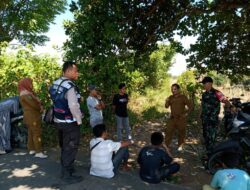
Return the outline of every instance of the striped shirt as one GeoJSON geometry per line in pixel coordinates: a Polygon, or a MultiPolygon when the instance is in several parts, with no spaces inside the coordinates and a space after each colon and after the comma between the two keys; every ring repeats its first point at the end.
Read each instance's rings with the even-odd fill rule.
{"type": "Polygon", "coordinates": [[[107,178],[111,178],[114,176],[113,167],[112,157],[113,153],[114,152],[118,151],[121,146],[121,143],[119,142],[114,142],[111,140],[105,140],[102,138],[95,138],[90,141],[90,148],[92,148],[96,143],[100,142],[91,152],[91,162],[90,175],[92,175],[107,178]]]}

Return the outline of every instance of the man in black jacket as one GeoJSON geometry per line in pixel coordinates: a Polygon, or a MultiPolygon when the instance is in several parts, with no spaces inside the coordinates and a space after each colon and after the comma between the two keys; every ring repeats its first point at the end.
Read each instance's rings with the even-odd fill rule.
{"type": "Polygon", "coordinates": [[[160,183],[162,179],[163,180],[169,177],[179,171],[180,167],[181,166],[177,163],[172,162],[173,160],[166,146],[165,148],[162,143],[164,138],[161,132],[154,132],[151,136],[151,146],[147,146],[143,148],[141,150],[137,160],[140,165],[140,176],[142,180],[147,182],[150,183],[160,183]]]}

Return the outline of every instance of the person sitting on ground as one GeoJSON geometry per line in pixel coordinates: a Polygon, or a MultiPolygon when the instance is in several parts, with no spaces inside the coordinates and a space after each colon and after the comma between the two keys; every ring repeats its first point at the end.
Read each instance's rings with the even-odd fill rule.
{"type": "Polygon", "coordinates": [[[35,157],[40,158],[47,158],[47,154],[46,156],[42,151],[41,134],[42,133],[41,128],[41,114],[43,110],[43,108],[41,102],[36,95],[33,90],[33,84],[32,79],[28,78],[22,78],[18,83],[18,90],[20,97],[20,103],[22,107],[23,110],[24,120],[25,125],[28,127],[28,145],[27,145],[29,152],[30,155],[35,155],[35,157]]]}
{"type": "Polygon", "coordinates": [[[171,155],[167,147],[163,145],[163,142],[164,138],[162,133],[160,132],[153,132],[151,136],[151,146],[147,146],[143,148],[140,152],[137,160],[140,166],[140,176],[142,180],[147,182],[150,183],[159,183],[163,180],[168,178],[172,175],[178,172],[180,168],[180,166],[178,163],[174,163],[171,155]]]}
{"type": "Polygon", "coordinates": [[[103,124],[98,124],[100,125],[96,125],[93,129],[93,132],[95,137],[90,141],[91,161],[90,175],[92,175],[107,178],[112,178],[117,172],[121,163],[123,163],[123,168],[127,170],[128,164],[127,166],[128,162],[129,155],[128,146],[132,143],[129,141],[115,142],[111,140],[107,140],[108,134],[106,130],[106,126],[103,124]]]}
{"type": "Polygon", "coordinates": [[[218,170],[213,177],[210,186],[209,185],[205,185],[203,186],[203,190],[218,190],[216,189],[225,190],[250,190],[250,178],[248,174],[244,171],[236,168],[238,166],[239,162],[239,155],[235,153],[229,152],[225,152],[221,157],[223,164],[223,169],[218,170]]]}

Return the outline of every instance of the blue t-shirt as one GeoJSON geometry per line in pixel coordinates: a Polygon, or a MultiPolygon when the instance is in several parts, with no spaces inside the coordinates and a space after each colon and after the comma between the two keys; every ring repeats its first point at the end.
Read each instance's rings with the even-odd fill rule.
{"type": "Polygon", "coordinates": [[[224,169],[217,171],[214,176],[210,185],[214,188],[220,188],[220,190],[250,190],[250,178],[248,174],[245,171],[237,169],[224,169]]]}

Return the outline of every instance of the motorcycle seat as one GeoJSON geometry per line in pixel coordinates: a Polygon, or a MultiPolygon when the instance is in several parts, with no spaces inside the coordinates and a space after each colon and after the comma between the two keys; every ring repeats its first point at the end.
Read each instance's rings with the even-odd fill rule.
{"type": "Polygon", "coordinates": [[[240,116],[247,122],[250,122],[250,115],[246,113],[242,112],[240,112],[240,116]]]}

